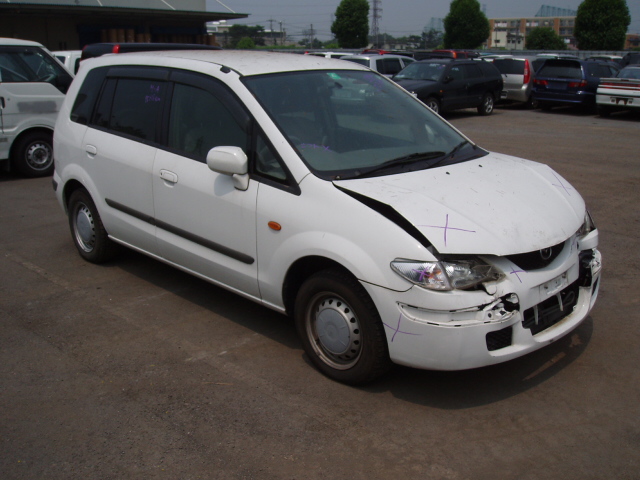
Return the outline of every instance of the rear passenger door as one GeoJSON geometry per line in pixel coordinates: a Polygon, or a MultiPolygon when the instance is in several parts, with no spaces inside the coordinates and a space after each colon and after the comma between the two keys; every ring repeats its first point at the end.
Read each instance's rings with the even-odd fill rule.
{"type": "Polygon", "coordinates": [[[442,87],[442,108],[445,110],[460,108],[464,108],[467,103],[467,84],[464,71],[461,65],[452,64],[444,77],[444,81],[442,87]]]}
{"type": "Polygon", "coordinates": [[[465,103],[467,107],[475,107],[480,104],[484,95],[490,88],[488,79],[484,78],[483,74],[479,66],[471,64],[462,65],[464,71],[466,83],[466,96],[465,103]]]}
{"type": "Polygon", "coordinates": [[[100,196],[94,199],[97,203],[104,223],[110,235],[121,241],[153,254],[157,254],[155,235],[153,197],[151,176],[159,139],[162,113],[169,87],[167,70],[149,67],[122,66],[109,68],[103,81],[101,94],[82,143],[86,157],[85,167],[95,185],[90,187],[92,193],[99,192],[100,196]]]}
{"type": "Polygon", "coordinates": [[[235,189],[232,177],[214,172],[207,167],[206,158],[208,151],[215,146],[238,146],[248,153],[250,149],[249,117],[234,96],[220,83],[211,77],[182,71],[174,71],[171,77],[173,88],[171,105],[166,116],[166,135],[163,142],[166,146],[158,151],[153,167],[152,181],[158,245],[162,257],[169,261],[236,291],[258,298],[256,235],[256,201],[259,182],[250,181],[247,191],[235,189]]]}

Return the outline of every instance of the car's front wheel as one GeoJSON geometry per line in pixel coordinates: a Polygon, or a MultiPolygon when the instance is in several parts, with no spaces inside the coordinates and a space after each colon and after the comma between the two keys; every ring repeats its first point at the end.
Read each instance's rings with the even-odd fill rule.
{"type": "Polygon", "coordinates": [[[53,151],[52,142],[52,133],[43,131],[35,131],[26,134],[19,139],[12,150],[12,166],[22,174],[28,177],[39,177],[51,175],[54,169],[53,151]]]}
{"type": "Polygon", "coordinates": [[[389,357],[384,328],[374,303],[360,283],[348,273],[337,270],[325,270],[313,275],[303,283],[296,298],[295,311],[296,326],[305,350],[311,361],[322,373],[335,380],[352,385],[367,383],[379,377],[389,369],[391,364],[389,357]]]}
{"type": "Polygon", "coordinates": [[[486,93],[483,98],[481,104],[477,108],[478,113],[481,115],[489,115],[493,112],[494,108],[494,97],[490,93],[486,93]]]}
{"type": "Polygon", "coordinates": [[[426,105],[428,107],[436,113],[438,114],[442,113],[440,112],[441,108],[440,103],[436,97],[432,96],[427,98],[424,102],[426,105]]]}
{"type": "Polygon", "coordinates": [[[80,189],[73,192],[70,197],[68,204],[69,225],[74,243],[79,253],[84,259],[93,263],[102,263],[112,258],[115,252],[116,246],[109,238],[96,207],[90,195],[84,190],[80,189]]]}

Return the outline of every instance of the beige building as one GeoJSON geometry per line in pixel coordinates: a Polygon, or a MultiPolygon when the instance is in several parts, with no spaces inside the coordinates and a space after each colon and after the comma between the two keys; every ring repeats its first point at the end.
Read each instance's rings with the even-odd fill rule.
{"type": "Polygon", "coordinates": [[[562,16],[560,17],[542,17],[520,18],[503,18],[489,19],[491,33],[489,38],[486,43],[487,48],[494,49],[502,48],[508,50],[521,50],[525,49],[525,41],[526,37],[534,28],[541,27],[546,27],[551,28],[564,40],[567,45],[575,45],[575,40],[573,36],[575,21],[576,16],[562,16]]]}

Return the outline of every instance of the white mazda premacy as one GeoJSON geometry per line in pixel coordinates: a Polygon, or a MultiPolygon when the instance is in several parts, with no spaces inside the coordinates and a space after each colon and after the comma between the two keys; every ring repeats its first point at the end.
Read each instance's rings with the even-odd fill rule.
{"type": "Polygon", "coordinates": [[[567,334],[586,318],[597,297],[601,268],[597,231],[578,192],[564,178],[545,165],[483,150],[391,80],[357,64],[305,55],[228,51],[172,51],[107,56],[87,61],[72,84],[55,127],[55,192],[69,219],[72,238],[81,256],[95,264],[111,259],[119,243],[281,312],[293,315],[306,353],[321,372],[344,383],[364,383],[381,375],[394,363],[428,369],[461,370],[499,363],[536,350],[567,334]]]}

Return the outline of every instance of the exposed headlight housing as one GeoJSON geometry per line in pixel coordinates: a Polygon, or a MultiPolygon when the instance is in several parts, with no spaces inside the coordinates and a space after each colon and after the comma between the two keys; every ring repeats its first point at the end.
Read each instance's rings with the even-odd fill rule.
{"type": "Polygon", "coordinates": [[[457,289],[467,289],[483,282],[498,280],[502,275],[494,267],[483,262],[478,259],[471,258],[462,260],[453,261],[424,262],[409,260],[397,259],[390,263],[392,270],[415,285],[434,290],[445,291],[457,289]]]}
{"type": "Polygon", "coordinates": [[[587,235],[587,234],[596,229],[595,223],[594,223],[589,211],[587,209],[585,213],[585,218],[583,223],[579,230],[578,229],[577,235],[580,237],[587,235]]]}

